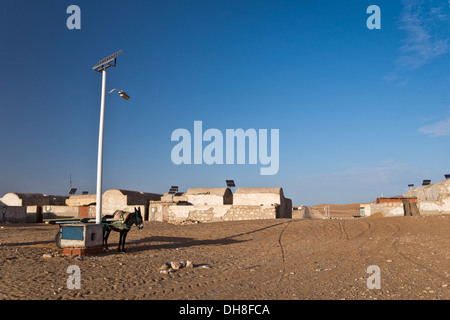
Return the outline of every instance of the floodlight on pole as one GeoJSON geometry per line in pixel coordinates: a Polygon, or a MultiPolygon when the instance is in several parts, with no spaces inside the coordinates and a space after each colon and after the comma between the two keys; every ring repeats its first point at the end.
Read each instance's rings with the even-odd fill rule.
{"type": "MultiPolygon", "coordinates": [[[[97,176],[96,199],[96,224],[101,224],[102,210],[102,174],[103,152],[103,137],[105,104],[106,88],[106,69],[110,67],[116,67],[117,61],[117,57],[124,51],[122,50],[117,52],[112,55],[101,60],[92,68],[96,71],[102,73],[102,80],[101,103],[100,119],[99,132],[98,155],[97,168],[97,176]]],[[[110,93],[114,91],[118,91],[120,96],[127,100],[130,98],[126,93],[121,90],[113,89],[110,93]]]]}

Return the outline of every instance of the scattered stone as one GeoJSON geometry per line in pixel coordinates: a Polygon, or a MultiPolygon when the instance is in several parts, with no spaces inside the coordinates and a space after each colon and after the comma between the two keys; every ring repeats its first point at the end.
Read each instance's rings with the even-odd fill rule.
{"type": "Polygon", "coordinates": [[[160,268],[160,270],[166,270],[170,268],[168,267],[170,267],[168,263],[164,263],[160,268]]]}
{"type": "Polygon", "coordinates": [[[45,255],[44,253],[42,257],[45,258],[53,258],[53,254],[49,253],[45,253],[45,255]]]}
{"type": "Polygon", "coordinates": [[[182,268],[182,266],[180,262],[176,262],[172,261],[170,264],[173,270],[180,270],[178,269],[182,268]]]}
{"type": "MultiPolygon", "coordinates": [[[[192,261],[187,260],[185,261],[172,261],[169,263],[164,263],[160,268],[160,272],[163,273],[172,273],[181,269],[186,268],[194,268],[194,265],[192,261]]],[[[210,266],[205,264],[206,265],[201,265],[202,268],[207,269],[211,268],[210,266]]]]}

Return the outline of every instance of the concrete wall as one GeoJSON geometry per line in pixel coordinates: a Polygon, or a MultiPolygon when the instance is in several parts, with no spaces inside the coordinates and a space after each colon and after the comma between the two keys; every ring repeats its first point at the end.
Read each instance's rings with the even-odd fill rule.
{"type": "Polygon", "coordinates": [[[79,213],[80,207],[68,206],[57,206],[45,205],[47,206],[42,206],[42,213],[43,219],[63,218],[64,217],[79,217],[79,213]]]}
{"type": "Polygon", "coordinates": [[[403,203],[401,202],[389,202],[379,203],[373,202],[370,206],[370,215],[368,215],[366,212],[366,216],[368,216],[373,215],[381,213],[382,215],[386,217],[399,216],[404,216],[404,212],[403,203]]]}
{"type": "Polygon", "coordinates": [[[194,206],[186,205],[187,206],[158,203],[150,204],[150,214],[151,220],[174,223],[180,223],[186,221],[211,222],[224,221],[246,220],[261,219],[274,219],[279,218],[279,206],[269,205],[198,205],[194,206]]]}
{"type": "Polygon", "coordinates": [[[450,214],[450,180],[445,180],[431,185],[414,188],[405,193],[404,196],[412,197],[416,197],[418,200],[418,207],[421,214],[422,215],[450,214]]]}

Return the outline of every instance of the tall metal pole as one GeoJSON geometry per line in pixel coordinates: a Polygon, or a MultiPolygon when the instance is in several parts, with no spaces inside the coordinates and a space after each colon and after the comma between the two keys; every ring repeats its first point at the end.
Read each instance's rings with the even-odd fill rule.
{"type": "Polygon", "coordinates": [[[106,89],[106,68],[102,72],[102,84],[101,107],[100,117],[99,134],[98,155],[97,172],[97,179],[96,200],[96,224],[101,224],[102,210],[102,175],[103,141],[104,116],[105,101],[106,89]]]}

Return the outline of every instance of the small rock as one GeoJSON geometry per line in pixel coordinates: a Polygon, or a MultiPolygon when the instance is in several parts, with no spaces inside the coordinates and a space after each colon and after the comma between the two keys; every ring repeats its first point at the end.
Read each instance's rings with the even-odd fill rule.
{"type": "Polygon", "coordinates": [[[44,253],[42,257],[45,258],[53,258],[53,254],[49,253],[45,253],[45,255],[44,253]]]}
{"type": "Polygon", "coordinates": [[[172,261],[170,264],[173,270],[179,270],[181,268],[181,264],[180,262],[176,262],[172,261]]]}
{"type": "Polygon", "coordinates": [[[186,263],[185,267],[188,268],[193,268],[193,263],[190,261],[186,261],[186,263]]]}
{"type": "Polygon", "coordinates": [[[168,263],[164,263],[160,268],[160,270],[166,270],[170,268],[168,267],[170,267],[168,263]]]}

